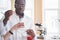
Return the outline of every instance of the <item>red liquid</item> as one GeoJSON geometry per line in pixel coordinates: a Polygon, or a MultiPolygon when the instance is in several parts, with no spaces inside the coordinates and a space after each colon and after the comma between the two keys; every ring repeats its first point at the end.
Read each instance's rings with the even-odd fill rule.
{"type": "Polygon", "coordinates": [[[28,35],[27,40],[32,40],[32,38],[33,37],[29,36],[28,35]]]}

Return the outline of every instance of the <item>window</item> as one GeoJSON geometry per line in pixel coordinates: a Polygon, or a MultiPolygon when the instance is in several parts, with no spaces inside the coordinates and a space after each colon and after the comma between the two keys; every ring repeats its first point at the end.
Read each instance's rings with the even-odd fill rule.
{"type": "Polygon", "coordinates": [[[11,1],[9,0],[0,0],[0,12],[4,13],[6,11],[10,9],[11,9],[11,1]]]}
{"type": "Polygon", "coordinates": [[[60,0],[43,0],[43,23],[44,25],[47,29],[47,35],[51,34],[50,35],[51,37],[53,33],[54,34],[56,34],[52,36],[55,36],[55,35],[60,33],[59,31],[60,27],[59,26],[60,22],[59,21],[60,19],[59,14],[60,16],[60,11],[59,6],[60,8],[59,4],[60,0]]]}
{"type": "Polygon", "coordinates": [[[45,4],[43,5],[45,5],[45,9],[57,9],[58,7],[58,0],[45,0],[45,4]]]}

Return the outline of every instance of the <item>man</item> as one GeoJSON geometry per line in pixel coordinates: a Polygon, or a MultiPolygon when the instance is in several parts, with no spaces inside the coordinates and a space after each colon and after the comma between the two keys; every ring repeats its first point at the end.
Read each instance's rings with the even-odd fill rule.
{"type": "Polygon", "coordinates": [[[33,40],[35,36],[35,34],[33,30],[32,30],[34,26],[33,27],[33,22],[28,16],[24,15],[25,4],[25,0],[15,0],[15,12],[10,18],[6,26],[8,32],[5,32],[7,33],[3,36],[4,38],[4,40],[27,40],[26,36],[26,32],[28,36],[29,34],[32,38],[33,40]],[[7,25],[8,25],[8,26],[7,27],[7,25]],[[11,34],[12,34],[12,35],[11,36],[11,34]]]}

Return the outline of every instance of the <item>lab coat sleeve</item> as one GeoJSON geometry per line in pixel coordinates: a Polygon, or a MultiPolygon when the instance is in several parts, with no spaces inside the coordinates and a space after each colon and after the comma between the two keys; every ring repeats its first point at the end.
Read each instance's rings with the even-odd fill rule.
{"type": "Polygon", "coordinates": [[[5,33],[4,26],[3,28],[3,23],[4,22],[0,21],[0,40],[4,40],[3,36],[5,33]]]}
{"type": "Polygon", "coordinates": [[[4,40],[3,36],[0,35],[0,40],[4,40]]]}

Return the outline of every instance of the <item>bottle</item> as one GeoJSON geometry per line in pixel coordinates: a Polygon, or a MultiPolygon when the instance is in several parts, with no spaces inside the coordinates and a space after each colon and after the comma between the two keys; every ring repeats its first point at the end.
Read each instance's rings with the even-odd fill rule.
{"type": "Polygon", "coordinates": [[[32,36],[28,35],[27,38],[27,40],[33,40],[32,36]]]}

